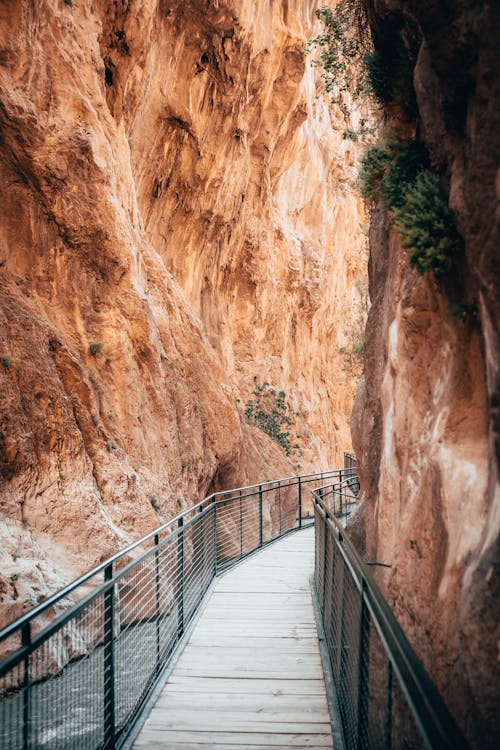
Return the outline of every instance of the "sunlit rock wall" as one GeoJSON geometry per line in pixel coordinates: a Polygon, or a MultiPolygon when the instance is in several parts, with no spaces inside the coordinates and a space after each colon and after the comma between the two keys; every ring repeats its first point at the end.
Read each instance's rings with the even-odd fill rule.
{"type": "Polygon", "coordinates": [[[255,384],[267,380],[285,391],[298,417],[305,444],[304,468],[336,462],[349,443],[348,424],[354,378],[338,349],[347,347],[354,317],[360,315],[363,289],[363,212],[352,188],[354,153],[331,115],[319,81],[302,52],[313,27],[315,2],[101,1],[23,0],[0,4],[0,436],[2,572],[0,579],[4,619],[216,487],[236,485],[289,474],[294,470],[278,446],[242,419],[244,404],[255,384]]]}

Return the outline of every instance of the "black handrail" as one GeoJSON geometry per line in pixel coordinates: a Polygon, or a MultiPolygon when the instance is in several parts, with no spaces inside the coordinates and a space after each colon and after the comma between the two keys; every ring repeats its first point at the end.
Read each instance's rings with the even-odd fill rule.
{"type": "MultiPolygon", "coordinates": [[[[257,490],[264,487],[263,492],[272,491],[275,484],[280,484],[282,488],[294,486],[299,479],[302,484],[314,482],[320,476],[322,480],[334,477],[339,470],[325,470],[325,471],[283,478],[230,490],[222,491],[211,494],[137,540],[131,543],[58,591],[0,630],[0,643],[8,638],[24,624],[51,608],[61,600],[66,598],[78,588],[89,582],[92,578],[101,573],[111,564],[116,562],[147,542],[154,539],[155,535],[160,535],[183,519],[200,509],[220,500],[226,496],[228,501],[234,499],[232,496],[248,490],[257,490]]],[[[246,494],[251,497],[255,492],[246,494]]]]}
{"type": "MultiPolygon", "coordinates": [[[[257,549],[313,520],[304,514],[302,491],[305,486],[339,479],[343,470],[329,470],[276,480],[212,494],[112,556],[4,628],[0,633],[0,646],[5,656],[0,665],[0,747],[4,750],[27,750],[42,743],[47,750],[52,746],[45,736],[75,732],[67,741],[71,746],[78,736],[78,747],[108,750],[122,746],[149,695],[169,663],[216,575],[257,549]],[[264,517],[264,501],[271,514],[264,517]]],[[[60,738],[54,740],[54,747],[61,747],[60,738]]]]}
{"type": "Polygon", "coordinates": [[[314,482],[313,505],[316,524],[315,581],[348,750],[399,748],[403,732],[408,747],[463,748],[467,746],[433,685],[335,515],[335,498],[331,509],[323,502],[348,493],[350,503],[357,480],[355,459],[351,456],[344,468],[272,481],[211,495],[104,562],[3,630],[0,642],[12,652],[0,664],[0,744],[2,750],[25,750],[43,745],[46,750],[65,744],[91,750],[121,748],[149,697],[182,642],[189,624],[202,604],[216,576],[252,552],[311,521],[303,512],[303,486],[314,482]],[[68,601],[68,595],[89,584],[99,572],[104,577],[76,603],[68,601]],[[136,549],[139,553],[131,562],[123,558],[136,549]],[[264,517],[264,497],[270,512],[264,517]]]}
{"type": "Polygon", "coordinates": [[[422,665],[362,559],[349,539],[340,521],[321,499],[322,490],[314,489],[313,496],[315,512],[316,554],[315,581],[343,728],[346,748],[373,750],[403,747],[417,748],[423,745],[431,750],[464,750],[469,746],[429,676],[422,665]],[[353,715],[356,719],[355,732],[352,726],[353,715]]]}

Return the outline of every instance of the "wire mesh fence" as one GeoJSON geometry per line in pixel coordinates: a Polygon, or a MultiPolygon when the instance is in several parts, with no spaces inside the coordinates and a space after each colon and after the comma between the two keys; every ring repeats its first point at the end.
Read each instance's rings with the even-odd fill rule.
{"type": "Polygon", "coordinates": [[[386,748],[461,748],[467,746],[340,525],[355,504],[359,490],[354,456],[349,456],[343,469],[279,480],[212,495],[114,556],[1,631],[0,636],[0,750],[88,750],[120,748],[128,737],[151,692],[167,667],[216,576],[241,559],[294,529],[315,521],[315,580],[346,748],[355,750],[386,748]],[[309,512],[306,490],[314,488],[314,516],[309,512]]]}
{"type": "Polygon", "coordinates": [[[273,481],[212,495],[115,555],[84,576],[0,631],[0,750],[89,750],[121,748],[150,694],[170,662],[178,644],[196,614],[215,576],[258,548],[313,520],[305,509],[303,490],[340,478],[337,470],[273,481]]]}
{"type": "Polygon", "coordinates": [[[345,515],[341,510],[344,477],[342,481],[313,491],[315,511],[315,586],[334,685],[338,710],[346,750],[414,750],[428,747],[435,750],[466,748],[467,744],[429,677],[420,663],[376,585],[345,534],[342,523],[345,515]]]}

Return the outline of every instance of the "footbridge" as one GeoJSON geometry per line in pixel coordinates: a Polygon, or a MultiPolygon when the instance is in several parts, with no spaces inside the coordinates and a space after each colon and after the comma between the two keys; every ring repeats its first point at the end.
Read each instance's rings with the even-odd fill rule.
{"type": "Polygon", "coordinates": [[[344,520],[356,504],[359,485],[354,457],[347,455],[342,469],[282,479],[211,495],[109,559],[0,631],[0,750],[97,750],[178,748],[182,750],[292,748],[333,748],[352,750],[387,748],[466,748],[465,741],[344,530],[344,520]]]}

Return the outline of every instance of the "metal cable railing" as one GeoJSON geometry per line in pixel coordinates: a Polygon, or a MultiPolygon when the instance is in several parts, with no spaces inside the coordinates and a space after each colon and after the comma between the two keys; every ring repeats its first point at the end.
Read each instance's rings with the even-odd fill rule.
{"type": "Polygon", "coordinates": [[[357,472],[357,461],[356,456],[352,453],[348,452],[344,452],[344,468],[347,469],[355,469],[357,472]]]}
{"type": "Polygon", "coordinates": [[[312,505],[303,495],[303,488],[340,480],[344,469],[281,479],[212,495],[107,560],[0,631],[0,750],[87,750],[121,748],[204,599],[215,576],[260,547],[312,521],[312,505]]]}
{"type": "Polygon", "coordinates": [[[252,552],[298,528],[316,522],[315,583],[336,690],[346,748],[355,750],[386,748],[466,748],[466,744],[376,586],[344,532],[342,523],[355,503],[359,489],[354,458],[348,458],[343,469],[284,479],[213,494],[120,552],[0,631],[0,750],[88,750],[120,748],[126,742],[147,701],[180,646],[215,577],[252,552]],[[312,505],[303,494],[304,487],[314,487],[312,505]]]}
{"type": "Polygon", "coordinates": [[[348,499],[354,484],[353,476],[312,491],[315,513],[315,586],[332,674],[345,749],[350,750],[419,750],[424,747],[434,750],[459,750],[467,747],[465,740],[404,634],[366,567],[346,535],[342,523],[351,505],[348,499]]]}
{"type": "Polygon", "coordinates": [[[344,523],[359,503],[358,497],[360,488],[358,476],[354,473],[355,470],[339,471],[339,481],[335,483],[319,487],[314,490],[316,497],[320,499],[329,512],[344,523]],[[348,476],[345,475],[347,471],[348,476]]]}

